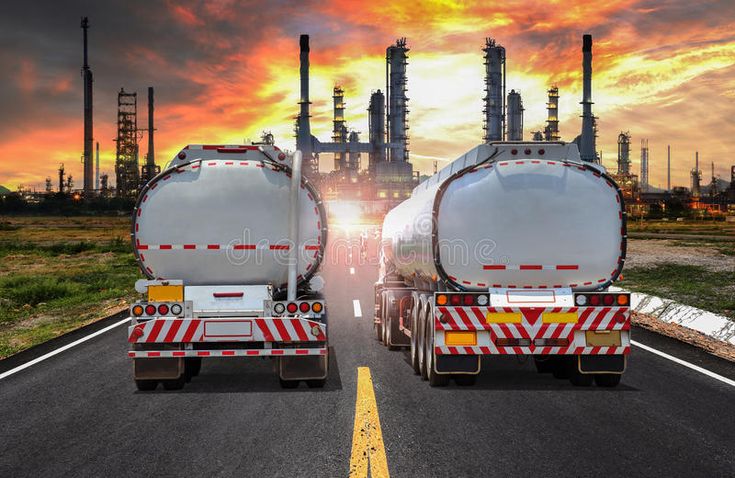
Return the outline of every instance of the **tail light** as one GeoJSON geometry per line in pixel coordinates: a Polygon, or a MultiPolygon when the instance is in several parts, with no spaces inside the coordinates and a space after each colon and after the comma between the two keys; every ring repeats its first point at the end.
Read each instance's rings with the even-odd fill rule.
{"type": "Polygon", "coordinates": [[[489,298],[488,294],[482,293],[455,293],[451,294],[437,294],[435,297],[435,303],[439,306],[475,306],[473,305],[486,306],[489,302],[489,298]]]}
{"type": "Polygon", "coordinates": [[[274,312],[277,314],[283,314],[286,308],[284,304],[282,303],[276,303],[273,308],[274,312]]]}
{"type": "Polygon", "coordinates": [[[532,340],[523,338],[497,338],[495,341],[496,346],[529,346],[532,340]]]}
{"type": "Polygon", "coordinates": [[[159,315],[163,315],[164,316],[168,314],[169,312],[169,306],[165,304],[160,304],[158,307],[158,311],[159,315]]]}
{"type": "Polygon", "coordinates": [[[150,316],[151,316],[155,315],[156,311],[156,307],[153,305],[150,304],[145,307],[145,313],[150,316]]]}
{"type": "Polygon", "coordinates": [[[575,294],[575,304],[578,306],[604,306],[608,307],[615,306],[628,306],[630,303],[630,294],[626,293],[596,293],[583,293],[575,294]]]}
{"type": "Polygon", "coordinates": [[[173,304],[170,309],[171,313],[174,315],[180,315],[182,312],[182,306],[179,304],[173,304]]]}
{"type": "Polygon", "coordinates": [[[299,304],[299,310],[303,313],[308,313],[310,310],[310,306],[308,302],[303,302],[299,304]]]}
{"type": "Polygon", "coordinates": [[[322,312],[323,308],[323,307],[322,303],[318,302],[314,302],[311,307],[312,311],[317,314],[322,312]]]}
{"type": "Polygon", "coordinates": [[[298,309],[298,308],[297,304],[292,302],[287,304],[286,308],[289,313],[296,313],[298,309]]]}
{"type": "Polygon", "coordinates": [[[131,311],[134,316],[139,316],[143,315],[144,311],[144,309],[142,305],[136,305],[132,307],[131,311]]]}

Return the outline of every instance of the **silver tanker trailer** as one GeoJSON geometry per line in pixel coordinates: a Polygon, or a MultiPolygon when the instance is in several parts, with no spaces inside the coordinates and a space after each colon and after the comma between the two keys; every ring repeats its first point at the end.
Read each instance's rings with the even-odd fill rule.
{"type": "Polygon", "coordinates": [[[560,378],[568,378],[576,385],[616,386],[623,372],[630,347],[630,323],[629,294],[607,292],[608,287],[619,277],[626,253],[626,215],[621,192],[602,166],[581,161],[576,144],[505,142],[479,145],[417,186],[410,197],[387,214],[382,227],[380,278],[375,286],[375,333],[390,349],[409,345],[412,367],[433,386],[444,385],[453,377],[460,385],[473,385],[483,356],[512,355],[533,357],[539,372],[549,372],[560,378]]]}
{"type": "Polygon", "coordinates": [[[202,358],[273,358],[282,387],[296,387],[302,379],[311,387],[323,387],[328,369],[326,305],[319,292],[323,283],[316,274],[321,262],[327,237],[326,215],[317,190],[300,174],[301,154],[288,155],[269,144],[241,146],[191,145],[182,149],[164,171],[149,182],[141,191],[134,211],[131,234],[135,256],[146,279],[138,281],[135,288],[145,297],[130,308],[131,321],[128,332],[136,386],[142,390],[154,390],[159,382],[167,389],[178,389],[199,372],[202,358]]]}

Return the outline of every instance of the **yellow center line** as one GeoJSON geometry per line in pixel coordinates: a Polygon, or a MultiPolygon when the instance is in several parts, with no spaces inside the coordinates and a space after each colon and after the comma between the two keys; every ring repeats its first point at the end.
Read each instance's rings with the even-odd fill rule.
{"type": "Polygon", "coordinates": [[[368,469],[372,478],[389,478],[389,473],[377,406],[369,367],[358,367],[357,395],[356,399],[355,416],[350,464],[350,478],[362,478],[368,476],[368,469]]]}

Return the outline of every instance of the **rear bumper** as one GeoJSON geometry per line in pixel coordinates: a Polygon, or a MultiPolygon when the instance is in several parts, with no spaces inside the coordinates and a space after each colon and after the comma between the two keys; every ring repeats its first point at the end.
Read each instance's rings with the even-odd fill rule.
{"type": "Polygon", "coordinates": [[[211,318],[174,318],[159,317],[133,324],[128,327],[128,341],[132,347],[127,356],[134,359],[147,358],[212,357],[250,357],[327,355],[327,327],[325,323],[298,317],[233,317],[211,318]]]}
{"type": "Polygon", "coordinates": [[[434,347],[436,355],[626,355],[630,353],[630,307],[578,307],[556,308],[531,307],[498,308],[473,306],[469,307],[434,307],[435,341],[434,347]],[[521,319],[514,322],[498,322],[489,318],[489,314],[514,314],[521,319]],[[571,319],[564,322],[554,322],[561,314],[571,319]],[[471,332],[468,334],[452,334],[455,332],[471,332]],[[554,345],[546,345],[547,340],[554,345]],[[513,345],[502,345],[509,342],[513,345]]]}
{"type": "Polygon", "coordinates": [[[181,319],[162,317],[135,323],[128,328],[128,342],[132,344],[153,343],[189,343],[212,342],[323,342],[327,341],[326,324],[317,321],[296,317],[242,317],[196,318],[181,319]]]}

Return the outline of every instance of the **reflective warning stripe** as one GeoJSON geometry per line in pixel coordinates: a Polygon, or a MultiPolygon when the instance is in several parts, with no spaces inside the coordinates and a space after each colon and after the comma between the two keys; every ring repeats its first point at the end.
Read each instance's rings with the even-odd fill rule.
{"type": "Polygon", "coordinates": [[[128,357],[137,359],[146,358],[167,358],[190,357],[251,357],[274,356],[303,356],[324,355],[328,355],[328,350],[325,346],[324,348],[301,348],[279,349],[246,349],[224,350],[172,350],[150,351],[128,351],[128,357]]]}
{"type": "Polygon", "coordinates": [[[228,317],[219,319],[192,319],[158,318],[139,323],[128,328],[128,342],[133,343],[181,343],[214,342],[221,341],[223,337],[216,335],[207,336],[206,329],[207,324],[229,323],[241,323],[245,329],[249,329],[249,333],[230,337],[227,341],[242,342],[322,342],[327,340],[326,324],[312,320],[298,317],[274,317],[232,318],[228,317]]]}

